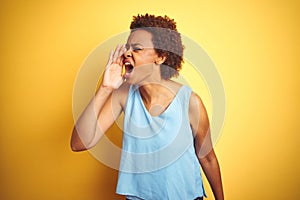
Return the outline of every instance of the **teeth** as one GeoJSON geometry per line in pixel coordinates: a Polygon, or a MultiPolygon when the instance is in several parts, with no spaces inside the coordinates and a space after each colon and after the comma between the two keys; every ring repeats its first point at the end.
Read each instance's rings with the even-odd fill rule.
{"type": "Polygon", "coordinates": [[[130,73],[132,71],[132,67],[131,63],[127,61],[127,62],[124,63],[124,67],[122,69],[122,75],[123,77],[126,73],[130,73]]]}

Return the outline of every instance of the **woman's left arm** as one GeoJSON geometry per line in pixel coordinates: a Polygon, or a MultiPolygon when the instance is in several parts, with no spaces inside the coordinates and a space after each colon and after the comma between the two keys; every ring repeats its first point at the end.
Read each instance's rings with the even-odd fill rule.
{"type": "Polygon", "coordinates": [[[213,192],[214,196],[216,200],[223,200],[224,198],[222,183],[220,169],[218,161],[213,148],[210,131],[209,125],[209,121],[205,107],[202,101],[198,95],[193,92],[190,99],[189,110],[189,115],[191,127],[193,131],[194,137],[194,144],[197,156],[203,170],[207,178],[213,192]]]}

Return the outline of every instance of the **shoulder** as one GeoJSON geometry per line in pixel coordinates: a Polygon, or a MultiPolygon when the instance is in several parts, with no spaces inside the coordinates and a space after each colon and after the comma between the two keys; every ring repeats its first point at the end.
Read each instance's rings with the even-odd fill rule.
{"type": "Polygon", "coordinates": [[[192,91],[191,96],[190,94],[189,106],[189,110],[190,114],[199,115],[203,116],[201,117],[205,117],[207,116],[207,112],[204,104],[200,96],[196,93],[192,91]]]}
{"type": "Polygon", "coordinates": [[[204,107],[204,105],[202,100],[198,94],[192,91],[190,97],[190,103],[189,107],[191,110],[195,109],[199,109],[200,107],[204,107]]]}
{"type": "Polygon", "coordinates": [[[204,104],[202,100],[199,95],[194,92],[192,92],[190,97],[189,106],[189,114],[190,122],[193,128],[194,128],[194,132],[197,132],[198,128],[205,129],[208,127],[209,127],[209,121],[206,109],[204,104]]]}
{"type": "Polygon", "coordinates": [[[196,92],[191,92],[190,98],[189,101],[189,111],[190,119],[192,119],[196,117],[199,117],[200,113],[200,107],[204,106],[203,105],[202,101],[198,94],[194,93],[196,92]]]}

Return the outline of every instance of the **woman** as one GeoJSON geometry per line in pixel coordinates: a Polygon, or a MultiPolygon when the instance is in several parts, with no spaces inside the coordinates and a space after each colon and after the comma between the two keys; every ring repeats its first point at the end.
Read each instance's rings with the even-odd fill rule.
{"type": "Polygon", "coordinates": [[[183,61],[183,46],[174,21],[166,16],[164,17],[145,14],[134,17],[130,27],[131,33],[127,41],[126,45],[118,46],[110,55],[101,85],[94,97],[80,116],[73,130],[71,142],[72,151],[81,151],[94,147],[119,115],[124,112],[123,148],[118,180],[117,193],[125,195],[127,199],[136,199],[155,200],[168,199],[177,200],[202,199],[205,195],[200,170],[201,166],[209,182],[216,199],[224,199],[219,164],[213,149],[209,129],[209,122],[206,110],[199,96],[186,87],[169,79],[177,76],[183,61]]]}

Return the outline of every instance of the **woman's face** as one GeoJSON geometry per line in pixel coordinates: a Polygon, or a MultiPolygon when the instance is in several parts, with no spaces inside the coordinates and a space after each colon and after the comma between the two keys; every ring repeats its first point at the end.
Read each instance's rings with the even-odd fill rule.
{"type": "Polygon", "coordinates": [[[157,66],[160,67],[154,63],[158,60],[158,56],[154,49],[154,46],[152,40],[152,35],[150,32],[143,30],[137,30],[132,32],[128,38],[126,46],[126,51],[124,54],[124,58],[123,62],[125,66],[125,72],[124,76],[130,84],[138,83],[146,79],[151,76],[154,71],[157,72],[157,66]]]}

